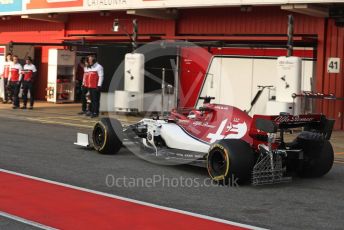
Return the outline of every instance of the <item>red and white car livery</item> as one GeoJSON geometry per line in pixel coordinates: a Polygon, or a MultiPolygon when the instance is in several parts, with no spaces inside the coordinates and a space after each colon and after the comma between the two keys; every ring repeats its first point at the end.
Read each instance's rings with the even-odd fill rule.
{"type": "Polygon", "coordinates": [[[242,139],[251,144],[252,140],[249,136],[249,128],[251,124],[252,118],[244,112],[235,107],[230,106],[226,105],[208,104],[204,109],[204,111],[196,110],[191,110],[186,117],[175,111],[171,112],[170,120],[175,118],[179,121],[176,124],[181,127],[184,131],[198,140],[206,143],[211,144],[218,140],[223,139],[242,139]]]}
{"type": "Polygon", "coordinates": [[[202,98],[205,102],[203,106],[198,109],[178,110],[172,110],[169,116],[163,119],[156,118],[150,119],[144,119],[136,123],[123,128],[117,119],[103,118],[95,125],[92,136],[94,147],[99,153],[117,153],[123,145],[137,155],[146,159],[156,159],[166,162],[206,166],[209,174],[213,180],[225,182],[234,176],[241,182],[251,181],[254,185],[283,182],[290,179],[289,175],[294,175],[318,177],[324,175],[331,169],[333,162],[333,150],[329,140],[331,135],[334,122],[319,114],[294,116],[282,113],[278,116],[255,115],[251,117],[245,112],[237,108],[228,105],[214,104],[209,103],[212,98],[202,98]],[[302,132],[291,142],[285,142],[284,134],[294,128],[304,128],[302,132]]]}

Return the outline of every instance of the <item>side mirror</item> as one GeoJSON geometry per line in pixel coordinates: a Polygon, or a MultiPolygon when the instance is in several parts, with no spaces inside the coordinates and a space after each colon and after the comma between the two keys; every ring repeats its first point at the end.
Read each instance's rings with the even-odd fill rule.
{"type": "Polygon", "coordinates": [[[276,123],[270,120],[265,119],[261,118],[257,118],[255,124],[257,129],[267,133],[276,133],[277,131],[277,127],[276,123]]]}
{"type": "Polygon", "coordinates": [[[209,104],[211,101],[212,100],[216,99],[214,98],[216,97],[206,96],[204,97],[199,97],[199,99],[204,100],[203,104],[209,104]]]}

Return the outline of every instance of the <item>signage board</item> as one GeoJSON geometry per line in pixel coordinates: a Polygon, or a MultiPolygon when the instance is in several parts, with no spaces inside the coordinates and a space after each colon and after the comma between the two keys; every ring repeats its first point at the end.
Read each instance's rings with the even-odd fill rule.
{"type": "Polygon", "coordinates": [[[0,12],[8,12],[21,11],[22,9],[22,0],[0,0],[0,12]]]}
{"type": "Polygon", "coordinates": [[[329,59],[328,57],[327,68],[327,72],[330,73],[340,73],[340,58],[334,57],[330,57],[329,59]]]}
{"type": "Polygon", "coordinates": [[[65,8],[83,6],[83,1],[85,0],[31,0],[26,2],[26,9],[30,10],[31,9],[42,9],[61,8],[65,8]]]}
{"type": "MultiPolygon", "coordinates": [[[[289,4],[312,3],[317,3],[322,4],[325,0],[229,0],[213,0],[209,1],[199,0],[187,0],[189,1],[181,0],[0,0],[0,15],[12,15],[35,14],[57,13],[80,12],[107,10],[118,10],[141,9],[155,9],[178,8],[209,7],[218,7],[250,5],[280,5],[289,4]]],[[[342,0],[331,0],[327,3],[337,3],[342,2],[342,0]]]]}

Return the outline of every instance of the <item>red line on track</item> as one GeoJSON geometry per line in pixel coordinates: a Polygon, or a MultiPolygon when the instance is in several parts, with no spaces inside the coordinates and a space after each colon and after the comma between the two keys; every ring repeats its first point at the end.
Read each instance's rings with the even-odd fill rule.
{"type": "Polygon", "coordinates": [[[227,224],[163,209],[148,206],[114,198],[100,195],[63,186],[32,179],[4,172],[0,172],[0,210],[7,213],[55,228],[64,229],[138,229],[142,230],[161,229],[165,230],[184,229],[214,229],[218,230],[227,229],[248,229],[241,227],[227,224]]]}

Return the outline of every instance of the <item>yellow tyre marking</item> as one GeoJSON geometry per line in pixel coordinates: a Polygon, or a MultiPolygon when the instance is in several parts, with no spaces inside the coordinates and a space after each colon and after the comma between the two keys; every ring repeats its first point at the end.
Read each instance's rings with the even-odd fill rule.
{"type": "MultiPolygon", "coordinates": [[[[227,175],[228,175],[229,171],[230,160],[229,155],[227,151],[222,145],[218,144],[214,144],[209,151],[209,152],[213,150],[215,148],[219,148],[224,151],[225,155],[226,167],[226,171],[224,175],[216,176],[214,177],[210,172],[210,168],[208,164],[207,170],[208,168],[208,173],[213,180],[217,181],[224,180],[227,175]]],[[[209,157],[209,153],[208,156],[206,157],[209,157]]]]}
{"type": "Polygon", "coordinates": [[[98,124],[98,125],[102,126],[102,127],[104,131],[104,139],[103,146],[100,147],[98,151],[102,151],[105,147],[107,142],[108,135],[107,134],[107,130],[105,126],[102,122],[97,122],[99,123],[96,123],[94,127],[98,124]]]}

